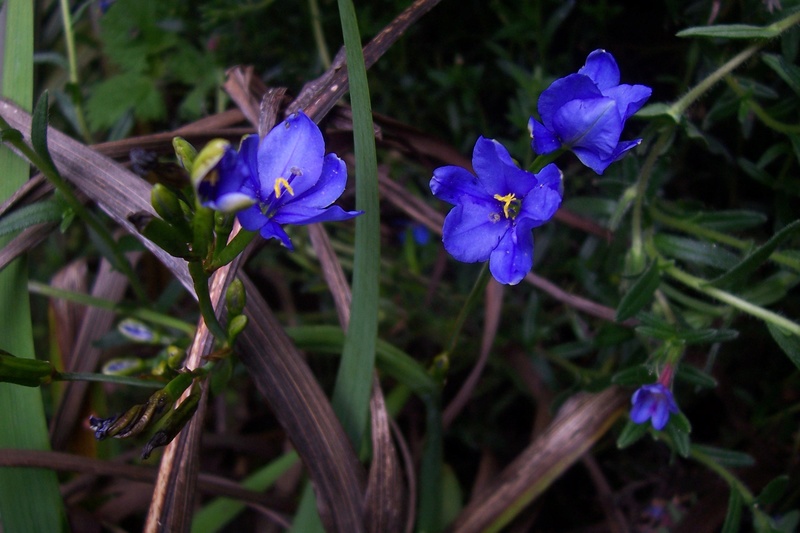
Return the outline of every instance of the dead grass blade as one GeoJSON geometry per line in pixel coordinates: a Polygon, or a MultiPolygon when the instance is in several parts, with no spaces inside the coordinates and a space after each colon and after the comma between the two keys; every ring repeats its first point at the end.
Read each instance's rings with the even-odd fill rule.
{"type": "Polygon", "coordinates": [[[365,499],[365,523],[369,533],[400,532],[405,521],[402,480],[402,475],[396,451],[392,442],[389,418],[379,380],[376,375],[373,379],[372,395],[370,400],[372,440],[372,458],[365,499]]]}
{"type": "Polygon", "coordinates": [[[527,448],[491,483],[464,508],[449,530],[454,533],[475,533],[485,531],[498,531],[541,494],[556,479],[581,457],[611,426],[622,413],[628,397],[620,388],[612,387],[598,394],[579,394],[567,401],[546,431],[527,448]]]}

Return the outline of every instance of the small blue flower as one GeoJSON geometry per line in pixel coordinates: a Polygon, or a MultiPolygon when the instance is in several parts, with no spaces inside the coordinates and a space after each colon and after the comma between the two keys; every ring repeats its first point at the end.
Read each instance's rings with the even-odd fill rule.
{"type": "Polygon", "coordinates": [[[537,174],[521,170],[512,160],[507,150],[497,141],[480,137],[476,143],[473,154],[473,164],[477,177],[461,167],[448,166],[435,169],[430,185],[433,195],[456,206],[446,216],[443,227],[443,242],[446,250],[459,261],[468,262],[489,261],[490,271],[496,280],[504,284],[517,284],[532,269],[534,244],[531,229],[547,222],[560,206],[562,198],[562,174],[554,164],[548,165],[537,174]]]}
{"type": "Polygon", "coordinates": [[[603,50],[595,50],[588,57],[585,65],[578,72],[556,80],[539,96],[538,107],[541,123],[532,117],[529,122],[533,150],[538,154],[547,154],[562,148],[571,150],[583,163],[600,175],[611,164],[640,143],[641,139],[620,142],[620,135],[627,119],[637,112],[651,95],[652,89],[642,85],[619,85],[620,73],[616,62],[611,54],[603,50]]]}
{"type": "Polygon", "coordinates": [[[645,385],[636,390],[632,397],[632,407],[630,413],[630,417],[632,421],[638,424],[644,423],[650,418],[653,428],[660,431],[665,427],[669,419],[671,413],[678,413],[679,409],[670,390],[661,383],[654,383],[656,384],[645,385]]]}
{"type": "Polygon", "coordinates": [[[298,112],[273,128],[262,141],[255,134],[244,138],[237,154],[228,148],[216,168],[217,175],[199,185],[198,191],[203,205],[222,210],[233,210],[244,207],[237,215],[242,226],[249,231],[259,231],[264,239],[277,238],[289,249],[293,249],[290,238],[282,228],[284,224],[304,225],[318,222],[346,220],[362,214],[362,211],[346,211],[332,204],[344,192],[347,176],[345,163],[334,154],[325,155],[322,133],[314,122],[302,112],[298,112]]]}

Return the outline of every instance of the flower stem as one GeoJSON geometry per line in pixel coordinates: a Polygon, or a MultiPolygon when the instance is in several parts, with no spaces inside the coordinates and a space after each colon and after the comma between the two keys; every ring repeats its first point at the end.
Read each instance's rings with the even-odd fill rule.
{"type": "Polygon", "coordinates": [[[758,42],[744,49],[744,50],[732,58],[711,74],[669,107],[667,113],[676,123],[680,122],[681,117],[687,108],[691,105],[713,86],[736,68],[755,54],[760,49],[765,46],[766,42],[758,42]]]}
{"type": "Polygon", "coordinates": [[[465,322],[466,318],[479,300],[489,280],[490,274],[487,262],[482,268],[457,318],[445,352],[448,356],[455,352],[454,351],[465,322]]]}
{"type": "Polygon", "coordinates": [[[547,165],[551,163],[557,159],[565,150],[563,149],[559,149],[554,151],[547,154],[539,155],[536,158],[529,166],[529,171],[535,174],[539,172],[547,165]]]}
{"type": "Polygon", "coordinates": [[[86,306],[91,306],[134,318],[183,332],[190,336],[195,334],[194,326],[172,316],[144,308],[132,308],[104,299],[98,298],[82,293],[64,290],[42,283],[34,281],[28,281],[28,287],[30,292],[44,296],[71,301],[86,306]]]}
{"type": "Polygon", "coordinates": [[[751,491],[735,476],[732,473],[706,454],[695,447],[691,445],[689,454],[692,458],[699,462],[720,476],[733,490],[737,490],[748,507],[750,507],[755,503],[755,499],[751,491]]]}
{"type": "Polygon", "coordinates": [[[199,261],[188,261],[189,271],[193,280],[194,286],[198,299],[198,303],[201,314],[210,332],[221,342],[225,342],[228,338],[227,333],[220,323],[216,315],[210,296],[208,284],[208,275],[199,261]]]}
{"type": "Polygon", "coordinates": [[[672,265],[666,265],[662,271],[684,284],[700,292],[712,297],[755,317],[775,325],[795,335],[800,336],[800,325],[764,308],[747,301],[739,297],[727,292],[708,285],[706,281],[689,274],[672,265]]]}
{"type": "Polygon", "coordinates": [[[78,70],[75,49],[75,41],[72,26],[72,21],[69,4],[69,0],[60,0],[60,5],[63,23],[65,40],[69,67],[69,81],[73,86],[74,94],[73,103],[77,120],[81,135],[88,144],[93,143],[92,138],[85,119],[79,88],[78,70]]]}
{"type": "Polygon", "coordinates": [[[84,373],[65,372],[61,373],[56,373],[53,377],[53,381],[77,381],[98,382],[157,389],[162,389],[166,383],[162,381],[148,380],[140,379],[128,376],[120,376],[92,373],[84,373]]]}

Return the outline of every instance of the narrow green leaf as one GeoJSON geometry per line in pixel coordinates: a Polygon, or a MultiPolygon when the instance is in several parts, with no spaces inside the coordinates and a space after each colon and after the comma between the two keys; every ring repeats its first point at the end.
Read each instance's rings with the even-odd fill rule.
{"type": "Polygon", "coordinates": [[[768,260],[770,256],[780,244],[796,234],[800,227],[800,219],[782,228],[765,243],[750,253],[747,257],[723,274],[716,278],[709,281],[709,285],[721,288],[729,287],[736,284],[740,284],[746,281],[747,276],[768,260]]]}
{"type": "Polygon", "coordinates": [[[627,448],[642,438],[648,432],[649,424],[637,424],[630,420],[628,421],[617,439],[617,448],[622,449],[627,448]]]}
{"type": "Polygon", "coordinates": [[[379,205],[376,151],[369,88],[355,9],[352,0],[339,0],[338,5],[345,46],[353,119],[354,148],[356,160],[356,208],[365,213],[356,219],[351,312],[351,316],[333,395],[332,404],[354,446],[358,449],[367,429],[369,401],[374,363],[377,328],[380,264],[379,205]]]}
{"type": "Polygon", "coordinates": [[[762,60],[777,74],[783,79],[796,94],[800,95],[800,67],[786,61],[782,56],[774,54],[762,54],[762,60]]]}
{"type": "Polygon", "coordinates": [[[712,243],[662,233],[655,236],[654,241],[655,245],[664,255],[695,264],[709,266],[720,269],[730,269],[739,262],[738,256],[712,243]]]}
{"type": "Polygon", "coordinates": [[[625,294],[621,300],[616,312],[616,321],[621,322],[633,316],[641,309],[650,302],[656,289],[658,288],[660,281],[660,271],[657,261],[653,261],[649,268],[639,277],[625,294]]]}
{"type": "Polygon", "coordinates": [[[743,210],[724,210],[726,211],[705,212],[701,212],[688,217],[692,223],[696,224],[708,229],[731,232],[749,229],[760,225],[767,221],[767,217],[763,213],[755,211],[743,210]]]}
{"type": "Polygon", "coordinates": [[[652,371],[645,365],[638,365],[618,372],[612,376],[611,381],[612,383],[623,386],[638,386],[653,382],[655,377],[652,371]]]}
{"type": "Polygon", "coordinates": [[[47,91],[44,91],[40,97],[35,107],[32,115],[31,132],[31,144],[34,150],[44,162],[52,168],[56,168],[50,155],[47,143],[47,133],[49,110],[49,101],[47,91]]]}
{"type": "Polygon", "coordinates": [[[785,493],[790,481],[788,475],[780,475],[769,482],[759,494],[756,499],[756,504],[764,506],[776,503],[785,493]]]}
{"type": "Polygon", "coordinates": [[[22,230],[34,225],[51,222],[60,222],[64,213],[65,206],[55,198],[50,198],[16,209],[0,219],[0,236],[2,236],[22,230]]]}
{"type": "Polygon", "coordinates": [[[770,26],[763,26],[765,27],[741,24],[730,24],[724,25],[703,26],[688,28],[677,33],[676,37],[703,37],[718,38],[741,39],[769,39],[779,35],[780,31],[770,26]]]}
{"type": "MultiPolygon", "coordinates": [[[[63,530],[64,511],[56,474],[52,470],[25,468],[0,468],[0,528],[7,532],[58,532],[63,530]]],[[[33,51],[34,3],[27,0],[7,0],[3,6],[6,15],[4,31],[0,33],[5,39],[2,66],[2,94],[28,110],[32,108],[33,78],[33,51]]],[[[0,448],[10,448],[48,450],[50,448],[41,389],[27,388],[0,382],[0,448]]],[[[25,259],[17,259],[0,272],[0,347],[23,358],[34,358],[33,336],[27,287],[28,275],[25,259]]],[[[29,165],[4,146],[0,146],[0,167],[4,175],[0,183],[0,202],[9,197],[29,178],[29,165]]],[[[0,241],[0,246],[4,246],[9,240],[4,236],[0,241]]]]}
{"type": "Polygon", "coordinates": [[[717,383],[713,377],[691,365],[681,363],[676,373],[676,378],[702,388],[712,388],[716,387],[717,383]]]}
{"type": "Polygon", "coordinates": [[[670,420],[664,430],[669,436],[676,452],[681,456],[685,458],[689,456],[691,443],[689,433],[682,429],[678,419],[678,414],[670,417],[670,420]]]}
{"type": "Polygon", "coordinates": [[[774,325],[769,322],[766,322],[767,327],[772,337],[779,346],[799,370],[800,368],[800,337],[793,335],[774,325]]]}
{"type": "Polygon", "coordinates": [[[726,515],[721,531],[721,533],[738,533],[741,524],[741,520],[743,501],[741,494],[735,487],[732,487],[730,493],[726,515]]]}
{"type": "MultiPolygon", "coordinates": [[[[217,498],[206,505],[195,514],[192,524],[192,533],[212,533],[220,530],[234,518],[246,507],[244,503],[227,498],[217,498]]],[[[277,479],[289,468],[298,462],[297,452],[290,452],[273,461],[249,476],[240,483],[243,487],[252,490],[262,492],[274,484],[277,479]]]]}
{"type": "Polygon", "coordinates": [[[746,453],[709,446],[695,444],[693,447],[715,461],[722,466],[733,468],[747,467],[755,464],[755,459],[746,453]]]}

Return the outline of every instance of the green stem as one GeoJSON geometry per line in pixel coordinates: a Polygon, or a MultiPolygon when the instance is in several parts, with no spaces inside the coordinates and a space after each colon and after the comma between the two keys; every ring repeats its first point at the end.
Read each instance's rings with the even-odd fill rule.
{"type": "Polygon", "coordinates": [[[453,354],[466,319],[482,296],[483,291],[486,287],[490,277],[490,272],[488,267],[488,263],[485,263],[459,313],[452,331],[445,354],[449,355],[453,354]]]}
{"type": "Polygon", "coordinates": [[[85,118],[81,98],[77,91],[79,91],[79,83],[78,70],[75,49],[75,41],[72,26],[72,22],[69,4],[69,0],[60,0],[60,4],[62,16],[69,68],[69,79],[74,88],[76,95],[73,101],[75,107],[76,115],[80,132],[87,144],[93,143],[85,118]]]}
{"type": "Polygon", "coordinates": [[[744,502],[748,507],[752,507],[755,502],[755,498],[750,490],[735,476],[728,470],[722,466],[706,454],[692,446],[689,453],[691,457],[705,466],[710,470],[718,474],[733,490],[737,490],[743,498],[744,502]]]}
{"type": "Polygon", "coordinates": [[[669,127],[663,131],[649,152],[642,166],[637,182],[636,193],[633,199],[634,203],[632,215],[632,231],[631,258],[632,262],[631,266],[634,272],[640,272],[644,267],[643,212],[644,200],[646,196],[649,180],[659,156],[671,137],[673,128],[669,127]]]}
{"type": "Polygon", "coordinates": [[[438,397],[432,397],[425,400],[427,429],[420,469],[419,499],[418,504],[417,531],[428,533],[436,533],[442,530],[441,519],[443,447],[442,414],[438,397]]]}
{"type": "MultiPolygon", "coordinates": [[[[20,138],[9,137],[6,141],[13,145],[34,166],[50,181],[62,196],[72,210],[98,237],[112,255],[109,259],[115,268],[119,269],[129,280],[131,286],[141,300],[146,301],[147,295],[128,261],[111,234],[98,218],[77,198],[69,185],[51,163],[42,157],[20,138]]],[[[0,116],[0,130],[13,130],[9,124],[0,116]]]]}
{"type": "Polygon", "coordinates": [[[751,57],[759,50],[765,46],[766,42],[758,42],[748,47],[732,58],[702,81],[682,97],[670,106],[667,112],[677,124],[681,117],[687,108],[691,105],[713,86],[740,65],[751,57]]]}
{"type": "Polygon", "coordinates": [[[753,316],[775,325],[795,335],[800,336],[800,325],[762,307],[756,305],[732,294],[708,285],[706,281],[691,275],[683,271],[672,265],[668,265],[664,267],[663,271],[675,279],[688,286],[696,290],[714,298],[753,316]]]}
{"type": "Polygon", "coordinates": [[[325,42],[324,35],[321,24],[321,14],[317,0],[308,0],[311,17],[312,31],[318,54],[323,67],[326,71],[331,65],[331,61],[327,46],[325,42]]]}
{"type": "Polygon", "coordinates": [[[44,296],[62,299],[84,305],[107,310],[112,312],[176,330],[191,336],[196,332],[194,326],[172,316],[144,308],[133,308],[104,299],[98,298],[82,293],[64,290],[37,281],[29,281],[28,286],[30,292],[44,296]]]}
{"type": "Polygon", "coordinates": [[[547,165],[551,163],[557,159],[565,150],[563,149],[558,149],[548,154],[538,155],[535,160],[531,163],[529,167],[529,171],[535,174],[539,172],[547,165]]]}
{"type": "Polygon", "coordinates": [[[82,373],[65,372],[61,373],[57,373],[52,377],[53,381],[74,381],[95,382],[110,383],[122,385],[156,389],[160,389],[164,387],[165,383],[161,381],[145,380],[127,376],[119,376],[91,373],[82,373]]]}
{"type": "MultiPolygon", "coordinates": [[[[650,207],[649,212],[650,216],[655,220],[678,230],[714,241],[742,250],[747,250],[753,245],[750,242],[736,238],[727,234],[710,229],[694,223],[688,220],[668,215],[655,207],[650,207]]],[[[780,252],[774,252],[768,258],[776,263],[800,271],[800,260],[780,252]]]]}
{"type": "MultiPolygon", "coordinates": [[[[745,103],[750,109],[767,127],[784,134],[800,134],[800,125],[792,124],[786,124],[776,120],[771,116],[752,98],[746,98],[745,103]]],[[[729,75],[724,78],[729,87],[736,93],[739,98],[744,99],[748,96],[748,92],[744,90],[736,79],[729,75]]]]}
{"type": "Polygon", "coordinates": [[[227,333],[220,323],[216,315],[210,296],[208,285],[208,277],[200,261],[188,261],[189,271],[193,280],[194,287],[197,295],[199,308],[202,316],[210,332],[221,342],[227,341],[227,333]]]}

